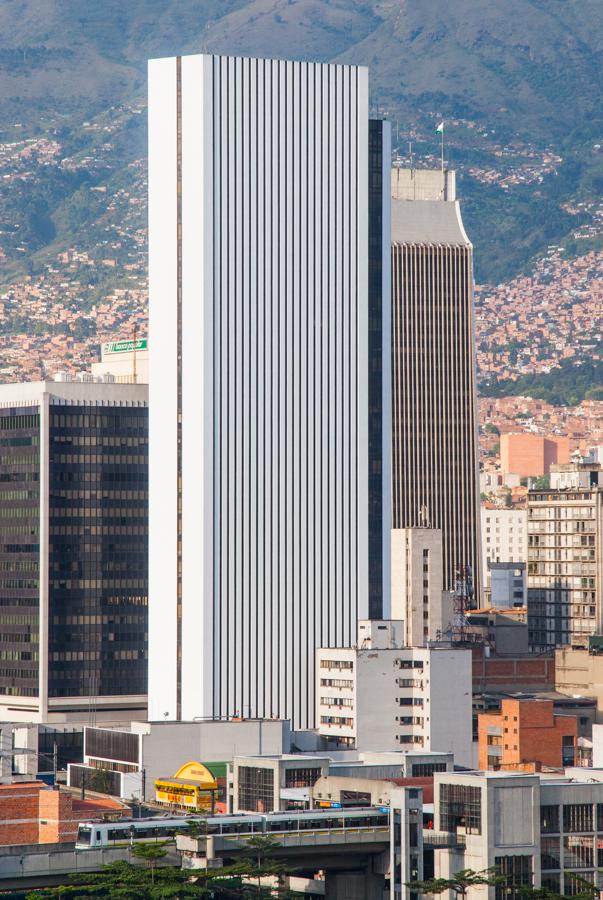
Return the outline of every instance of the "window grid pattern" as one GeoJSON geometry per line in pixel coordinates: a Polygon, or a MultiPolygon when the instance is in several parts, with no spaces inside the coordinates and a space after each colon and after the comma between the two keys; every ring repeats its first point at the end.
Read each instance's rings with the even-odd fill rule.
{"type": "Polygon", "coordinates": [[[461,831],[465,833],[481,834],[481,787],[452,784],[440,784],[440,827],[442,831],[453,832],[461,831]]]}

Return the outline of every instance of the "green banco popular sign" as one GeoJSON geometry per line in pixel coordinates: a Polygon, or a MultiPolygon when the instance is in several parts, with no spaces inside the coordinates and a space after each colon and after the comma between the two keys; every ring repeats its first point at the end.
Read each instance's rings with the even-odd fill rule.
{"type": "Polygon", "coordinates": [[[147,349],[147,339],[140,339],[135,341],[131,340],[107,343],[103,345],[103,354],[139,351],[147,349]]]}

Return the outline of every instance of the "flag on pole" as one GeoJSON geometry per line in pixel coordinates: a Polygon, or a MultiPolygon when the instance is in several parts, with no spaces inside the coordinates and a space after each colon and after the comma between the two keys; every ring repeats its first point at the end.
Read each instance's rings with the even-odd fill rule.
{"type": "Polygon", "coordinates": [[[436,128],[436,133],[441,134],[444,132],[444,121],[441,121],[436,128]]]}

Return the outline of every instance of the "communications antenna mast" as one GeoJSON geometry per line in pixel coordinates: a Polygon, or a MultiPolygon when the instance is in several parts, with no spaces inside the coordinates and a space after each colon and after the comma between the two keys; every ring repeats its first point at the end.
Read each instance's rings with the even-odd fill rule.
{"type": "Polygon", "coordinates": [[[455,591],[453,597],[452,643],[464,643],[467,638],[467,627],[469,624],[467,617],[467,611],[473,608],[473,585],[471,567],[467,566],[460,566],[457,570],[457,575],[455,591]]]}

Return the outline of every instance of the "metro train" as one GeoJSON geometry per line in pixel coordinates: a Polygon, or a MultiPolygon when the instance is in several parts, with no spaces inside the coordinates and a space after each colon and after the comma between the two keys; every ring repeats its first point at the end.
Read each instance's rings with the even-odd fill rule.
{"type": "Polygon", "coordinates": [[[172,839],[176,833],[186,831],[192,823],[198,823],[201,834],[221,836],[313,832],[367,828],[387,828],[389,824],[389,811],[384,807],[313,810],[264,814],[248,814],[224,815],[205,818],[195,817],[157,817],[142,819],[124,819],[107,823],[83,822],[79,824],[76,850],[83,850],[112,846],[122,843],[172,839]]]}

